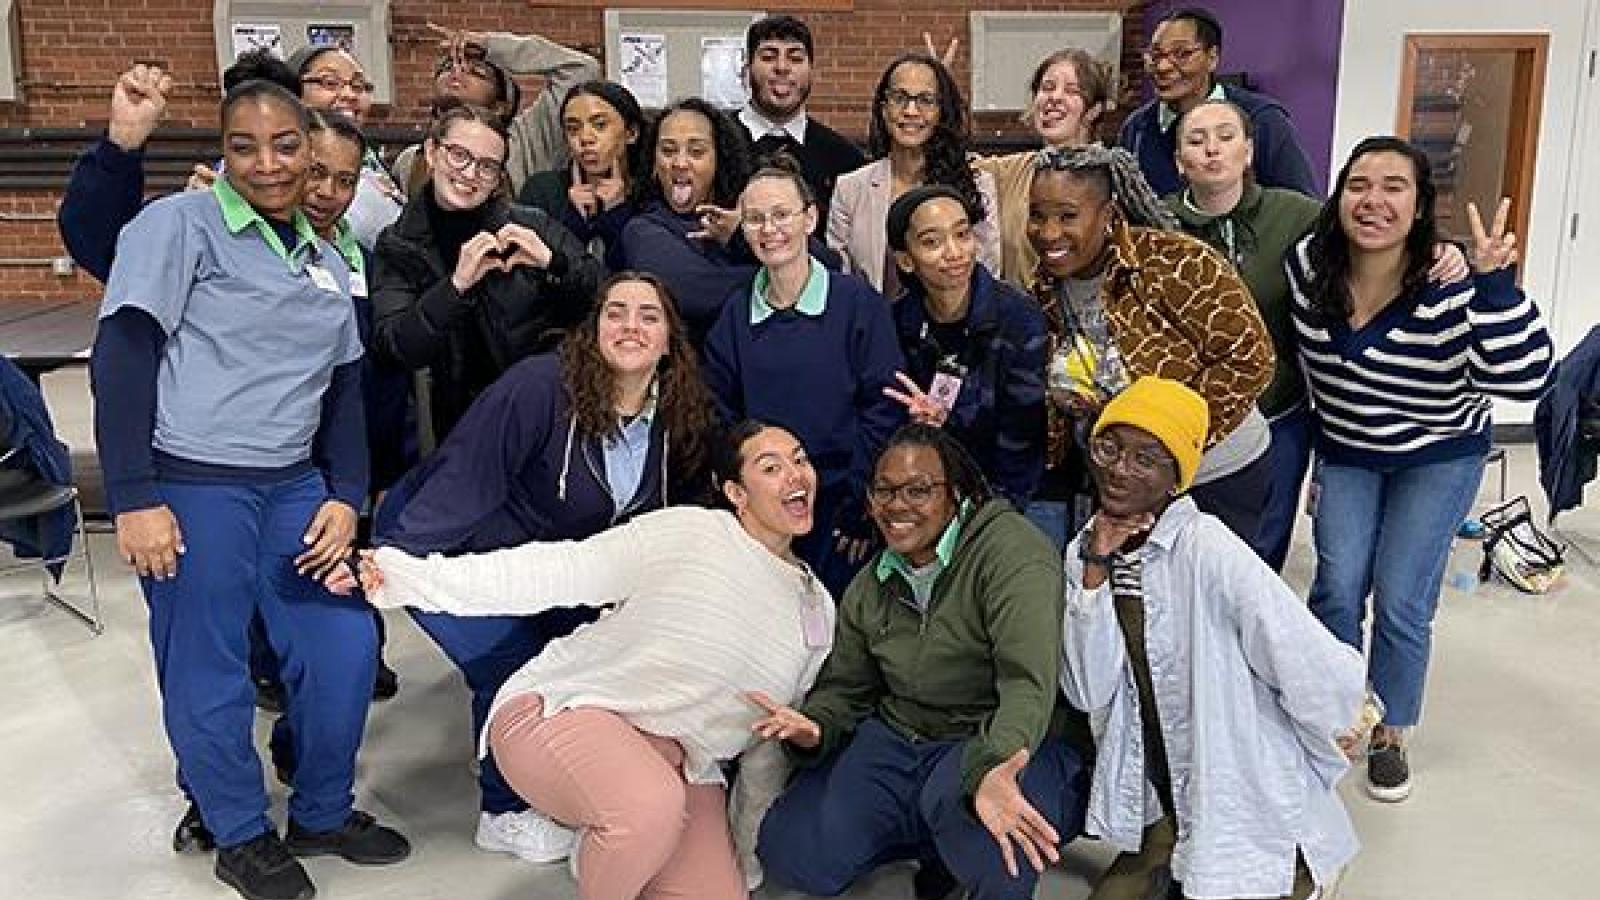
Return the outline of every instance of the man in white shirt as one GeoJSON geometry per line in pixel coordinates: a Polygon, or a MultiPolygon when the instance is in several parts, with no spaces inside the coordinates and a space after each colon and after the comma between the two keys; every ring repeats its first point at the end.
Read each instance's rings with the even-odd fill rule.
{"type": "Polygon", "coordinates": [[[818,200],[819,211],[824,221],[837,176],[861,167],[867,161],[859,148],[843,136],[809,116],[804,108],[812,88],[813,60],[813,38],[807,24],[791,15],[773,15],[756,22],[747,31],[745,73],[752,99],[739,113],[737,118],[751,139],[754,161],[784,151],[795,158],[818,200]]]}

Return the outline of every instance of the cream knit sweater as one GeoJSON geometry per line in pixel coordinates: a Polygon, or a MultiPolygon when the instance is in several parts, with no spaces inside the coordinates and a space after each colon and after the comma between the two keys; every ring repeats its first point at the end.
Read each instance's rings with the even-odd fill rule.
{"type": "Polygon", "coordinates": [[[690,783],[722,783],[718,762],[736,757],[754,741],[751,727],[762,712],[743,697],[745,691],[761,690],[783,703],[798,704],[813,683],[830,646],[808,647],[803,634],[802,614],[820,615],[830,645],[836,609],[826,589],[801,568],[780,559],[749,535],[732,514],[693,506],[658,510],[580,542],[531,543],[494,552],[448,558],[435,554],[420,560],[394,548],[381,548],[375,556],[385,584],[369,598],[378,607],[406,606],[458,615],[527,615],[558,607],[616,605],[614,611],[570,636],[554,641],[506,682],[494,701],[489,719],[510,699],[531,691],[542,695],[547,716],[574,706],[616,711],[641,731],[677,740],[685,750],[684,775],[690,783]]]}

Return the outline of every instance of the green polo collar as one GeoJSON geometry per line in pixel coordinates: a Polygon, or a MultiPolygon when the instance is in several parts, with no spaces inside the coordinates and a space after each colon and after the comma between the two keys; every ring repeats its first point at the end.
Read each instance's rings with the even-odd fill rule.
{"type": "MultiPolygon", "coordinates": [[[[1160,103],[1158,107],[1158,123],[1160,131],[1165,132],[1172,128],[1180,115],[1168,103],[1160,103]]],[[[1225,91],[1221,82],[1214,82],[1213,88],[1205,99],[1209,101],[1224,101],[1228,99],[1225,91]]]]}
{"type": "MultiPolygon", "coordinates": [[[[290,250],[284,246],[275,229],[246,201],[231,186],[225,177],[219,177],[213,182],[212,191],[217,198],[225,225],[232,234],[237,235],[253,223],[269,245],[283,260],[288,261],[291,256],[290,250]]],[[[307,245],[316,246],[317,237],[309,222],[297,208],[293,214],[293,226],[300,239],[295,250],[307,245]]]]}
{"type": "MultiPolygon", "coordinates": [[[[807,282],[793,308],[796,312],[811,317],[821,316],[825,312],[829,280],[828,270],[814,257],[808,257],[810,268],[807,282]]],[[[766,299],[770,281],[769,272],[764,268],[755,276],[752,292],[750,322],[752,326],[760,324],[777,311],[766,299]]]]}
{"type": "MultiPolygon", "coordinates": [[[[961,524],[970,511],[970,502],[964,502],[944,531],[935,547],[935,557],[940,571],[949,566],[959,542],[961,524]]],[[[912,581],[911,564],[895,551],[885,548],[881,554],[875,569],[875,575],[881,584],[898,571],[908,582],[912,581]]]]}
{"type": "Polygon", "coordinates": [[[335,247],[346,261],[351,271],[357,273],[364,273],[364,257],[360,247],[347,220],[342,217],[336,225],[333,243],[335,247]]]}

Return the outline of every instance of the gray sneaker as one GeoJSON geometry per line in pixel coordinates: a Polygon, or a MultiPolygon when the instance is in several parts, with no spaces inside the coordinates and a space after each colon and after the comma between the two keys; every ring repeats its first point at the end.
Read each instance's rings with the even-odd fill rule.
{"type": "Polygon", "coordinates": [[[1367,793],[1371,798],[1384,802],[1399,802],[1407,799],[1411,791],[1411,776],[1405,749],[1401,745],[1393,743],[1374,743],[1369,749],[1367,756],[1367,793]]]}

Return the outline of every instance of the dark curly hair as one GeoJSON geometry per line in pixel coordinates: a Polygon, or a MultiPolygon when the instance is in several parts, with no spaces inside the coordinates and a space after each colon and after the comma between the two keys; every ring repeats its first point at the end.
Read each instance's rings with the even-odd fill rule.
{"type": "Polygon", "coordinates": [[[939,93],[939,120],[923,149],[925,158],[924,184],[946,184],[959,191],[967,200],[968,207],[975,212],[974,226],[988,215],[968,158],[970,135],[965,101],[954,78],[942,63],[925,53],[906,53],[895,58],[885,69],[874,91],[868,137],[869,156],[875,159],[886,157],[890,148],[889,129],[885,113],[892,77],[900,66],[915,64],[927,67],[934,73],[939,93]]]}
{"type": "Polygon", "coordinates": [[[679,99],[656,115],[644,144],[644,172],[649,176],[636,179],[634,187],[634,199],[642,206],[655,202],[665,205],[663,191],[655,175],[655,159],[662,126],[671,115],[678,112],[693,112],[705,117],[710,123],[714,141],[715,171],[708,202],[723,208],[733,208],[750,175],[750,143],[742,127],[732,118],[699,97],[679,99]]]}
{"type": "Polygon", "coordinates": [[[1307,249],[1310,277],[1308,304],[1313,316],[1324,324],[1347,321],[1353,309],[1348,280],[1351,268],[1351,246],[1340,219],[1340,202],[1356,160],[1373,153],[1388,152],[1404,156],[1411,162],[1417,195],[1416,216],[1405,239],[1406,263],[1401,285],[1402,293],[1409,294],[1426,283],[1438,234],[1435,206],[1436,188],[1432,179],[1430,162],[1423,152],[1402,138],[1391,136],[1374,136],[1361,140],[1339,172],[1332,190],[1313,226],[1307,249]]]}
{"type": "Polygon", "coordinates": [[[661,301],[668,326],[668,348],[658,367],[658,413],[665,426],[669,462],[675,483],[696,485],[708,458],[705,437],[714,424],[713,401],[699,374],[697,350],[689,343],[688,331],[669,289],[656,274],[622,270],[599,285],[591,313],[564,340],[559,350],[564,385],[572,401],[578,434],[585,438],[607,438],[619,434],[620,422],[615,409],[615,375],[601,353],[598,341],[598,325],[611,289],[624,282],[649,284],[661,301]]]}

